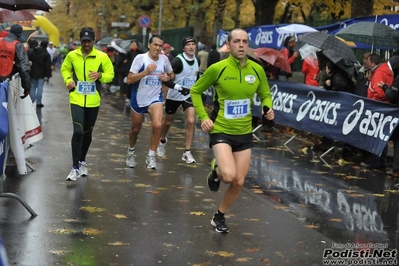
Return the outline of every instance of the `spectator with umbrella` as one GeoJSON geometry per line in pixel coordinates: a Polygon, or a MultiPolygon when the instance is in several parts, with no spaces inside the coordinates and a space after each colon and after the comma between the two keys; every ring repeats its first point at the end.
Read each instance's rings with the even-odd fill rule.
{"type": "Polygon", "coordinates": [[[304,83],[308,85],[317,86],[319,86],[318,79],[319,81],[319,74],[320,70],[318,66],[318,62],[317,58],[313,58],[309,56],[309,58],[308,58],[303,61],[302,68],[302,73],[304,73],[304,83]]]}
{"type": "MultiPolygon", "coordinates": [[[[385,63],[378,65],[372,73],[371,81],[370,82],[367,93],[367,98],[378,101],[389,103],[389,100],[384,90],[380,85],[384,84],[388,86],[392,86],[394,79],[399,73],[399,56],[393,56],[385,63]]],[[[381,155],[369,154],[368,158],[363,162],[362,161],[360,165],[364,167],[371,167],[375,169],[386,169],[387,163],[387,159],[388,147],[386,146],[381,155]]]]}
{"type": "Polygon", "coordinates": [[[351,93],[354,93],[355,89],[355,86],[351,78],[350,79],[346,72],[330,61],[326,61],[326,73],[328,74],[329,78],[325,81],[324,88],[327,90],[339,91],[343,91],[351,93]]]}
{"type": "MultiPolygon", "coordinates": [[[[397,177],[399,173],[399,127],[396,127],[390,139],[391,140],[393,141],[393,157],[392,168],[388,170],[388,168],[386,173],[393,176],[397,177]]],[[[383,89],[390,103],[394,104],[399,105],[399,75],[396,75],[394,80],[392,84],[392,86],[390,86],[381,81],[378,85],[383,89]]]]}
{"type": "Polygon", "coordinates": [[[291,66],[291,73],[288,72],[283,70],[280,71],[279,80],[283,80],[288,81],[289,78],[292,77],[293,64],[294,62],[298,56],[298,52],[293,50],[296,44],[296,41],[294,36],[289,36],[285,38],[284,43],[284,48],[281,49],[281,53],[286,57],[291,66]]]}
{"type": "Polygon", "coordinates": [[[369,66],[369,57],[371,53],[369,52],[367,52],[363,54],[363,66],[359,69],[357,78],[356,83],[356,87],[355,94],[360,96],[367,97],[367,89],[369,84],[369,80],[366,76],[366,69],[367,71],[370,67],[369,66]]]}

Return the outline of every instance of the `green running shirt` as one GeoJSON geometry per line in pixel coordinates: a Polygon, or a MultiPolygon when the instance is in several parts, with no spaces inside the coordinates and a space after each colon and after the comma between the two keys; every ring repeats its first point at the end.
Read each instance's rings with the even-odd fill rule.
{"type": "Polygon", "coordinates": [[[223,60],[211,65],[197,81],[191,89],[190,93],[196,113],[201,122],[208,118],[214,120],[214,127],[209,134],[222,133],[232,135],[244,135],[252,132],[252,106],[255,92],[261,101],[261,106],[267,106],[272,110],[272,100],[269,86],[266,75],[262,67],[257,63],[247,59],[245,65],[241,67],[239,61],[230,55],[227,59],[223,60]],[[213,110],[209,116],[203,105],[201,94],[212,85],[214,86],[213,105],[213,110]]]}

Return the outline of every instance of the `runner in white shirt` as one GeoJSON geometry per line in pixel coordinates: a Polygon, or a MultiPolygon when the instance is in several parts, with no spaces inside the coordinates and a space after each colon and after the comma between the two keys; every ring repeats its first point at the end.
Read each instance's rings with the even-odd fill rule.
{"type": "Polygon", "coordinates": [[[196,161],[193,157],[190,151],[194,136],[195,128],[195,113],[189,93],[189,89],[193,86],[197,79],[199,68],[199,60],[195,57],[196,49],[196,41],[193,37],[185,36],[182,41],[183,53],[174,58],[171,63],[174,72],[176,76],[175,83],[171,82],[164,83],[168,86],[174,88],[174,89],[169,90],[166,98],[165,109],[165,117],[163,122],[160,140],[157,150],[157,154],[160,158],[165,156],[165,148],[167,141],[166,137],[170,127],[174,119],[177,110],[181,105],[184,111],[186,127],[185,142],[185,150],[182,155],[182,160],[188,163],[195,163],[196,161]]]}
{"type": "Polygon", "coordinates": [[[164,37],[157,35],[153,35],[149,40],[147,53],[137,55],[134,60],[127,78],[127,82],[132,88],[131,100],[130,104],[131,110],[131,128],[129,134],[129,147],[127,153],[126,163],[128,167],[136,167],[136,162],[134,157],[135,153],[135,145],[137,141],[138,135],[141,129],[145,113],[149,113],[152,123],[152,133],[150,143],[150,149],[146,158],[147,168],[156,169],[155,151],[156,151],[161,132],[163,112],[162,82],[166,82],[174,79],[174,74],[169,60],[166,56],[161,54],[164,42],[164,37]]]}

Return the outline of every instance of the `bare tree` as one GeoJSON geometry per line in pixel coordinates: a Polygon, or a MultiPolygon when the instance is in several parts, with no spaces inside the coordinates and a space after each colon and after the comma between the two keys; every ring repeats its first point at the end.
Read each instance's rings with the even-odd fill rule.
{"type": "Polygon", "coordinates": [[[239,28],[240,26],[240,17],[241,5],[243,1],[241,0],[235,0],[236,4],[235,12],[233,18],[234,24],[234,28],[239,28]]]}
{"type": "Polygon", "coordinates": [[[214,43],[216,42],[219,31],[222,27],[223,19],[227,0],[217,0],[216,7],[215,17],[214,19],[213,30],[212,43],[214,43]]]}

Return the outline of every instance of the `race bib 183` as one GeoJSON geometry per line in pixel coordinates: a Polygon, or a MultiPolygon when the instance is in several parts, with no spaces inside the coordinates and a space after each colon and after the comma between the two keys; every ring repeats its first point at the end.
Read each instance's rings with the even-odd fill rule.
{"type": "Polygon", "coordinates": [[[250,112],[250,99],[243,99],[239,100],[225,100],[224,109],[224,117],[227,119],[236,119],[241,118],[247,116],[250,112]]]}

